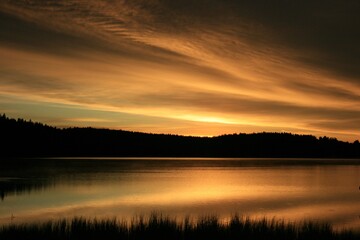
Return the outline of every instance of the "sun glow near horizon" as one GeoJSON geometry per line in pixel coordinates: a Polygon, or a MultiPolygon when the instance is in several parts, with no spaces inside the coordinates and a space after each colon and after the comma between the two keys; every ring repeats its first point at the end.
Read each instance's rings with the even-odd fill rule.
{"type": "Polygon", "coordinates": [[[31,119],[57,126],[89,126],[159,133],[211,136],[220,134],[241,132],[286,131],[302,134],[326,135],[350,142],[360,138],[360,98],[358,45],[359,17],[355,7],[346,5],[339,6],[326,2],[326,8],[299,3],[276,5],[265,3],[226,2],[213,0],[207,3],[189,0],[182,4],[171,1],[107,2],[94,0],[88,1],[53,2],[32,0],[28,1],[1,1],[0,6],[0,22],[3,32],[0,36],[0,54],[5,57],[0,59],[0,111],[10,116],[31,119]],[[334,17],[334,9],[339,9],[339,18],[334,17]],[[317,16],[318,9],[322,9],[323,15],[317,16]]]}

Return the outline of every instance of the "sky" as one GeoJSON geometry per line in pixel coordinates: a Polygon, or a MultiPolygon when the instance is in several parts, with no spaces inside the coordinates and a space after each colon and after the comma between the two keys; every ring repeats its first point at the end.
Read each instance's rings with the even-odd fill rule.
{"type": "Polygon", "coordinates": [[[1,0],[0,8],[0,112],[12,117],[30,119],[59,127],[76,126],[86,126],[158,133],[205,136],[244,132],[287,132],[335,137],[341,140],[352,141],[360,138],[360,2],[356,0],[292,0],[248,0],[66,0],[1,0]]]}

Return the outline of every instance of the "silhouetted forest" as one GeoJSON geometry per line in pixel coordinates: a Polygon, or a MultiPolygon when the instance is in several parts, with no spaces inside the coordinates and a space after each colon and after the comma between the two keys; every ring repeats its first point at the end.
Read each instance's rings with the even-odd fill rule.
{"type": "Polygon", "coordinates": [[[39,157],[62,156],[99,156],[174,157],[306,157],[347,158],[360,158],[360,144],[358,140],[353,143],[340,141],[335,138],[323,137],[318,138],[310,135],[300,135],[288,133],[270,133],[232,134],[213,137],[199,137],[143,133],[119,130],[99,129],[89,127],[85,128],[67,128],[61,129],[40,123],[18,119],[10,119],[4,113],[0,118],[1,146],[1,157],[39,157]]]}

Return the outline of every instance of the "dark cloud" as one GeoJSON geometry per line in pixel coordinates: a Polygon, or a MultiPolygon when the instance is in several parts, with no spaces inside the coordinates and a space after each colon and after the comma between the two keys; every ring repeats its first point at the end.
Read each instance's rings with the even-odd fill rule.
{"type": "Polygon", "coordinates": [[[335,129],[336,130],[340,130],[340,131],[344,130],[351,131],[355,129],[360,129],[360,117],[356,117],[358,118],[348,120],[348,119],[343,120],[339,119],[335,120],[337,121],[332,120],[326,121],[317,121],[307,124],[311,127],[330,130],[330,131],[335,129]]]}
{"type": "Polygon", "coordinates": [[[252,1],[244,7],[239,3],[239,9],[243,7],[248,10],[248,14],[241,15],[248,20],[262,26],[265,29],[263,38],[267,39],[266,44],[272,44],[281,45],[294,51],[298,56],[296,60],[313,67],[319,67],[335,73],[341,76],[352,77],[355,83],[359,83],[360,71],[360,45],[356,43],[360,41],[360,2],[355,0],[345,1],[332,0],[328,1],[287,1],[252,1]]]}
{"type": "Polygon", "coordinates": [[[324,86],[320,87],[311,83],[301,82],[290,81],[284,84],[290,88],[295,90],[293,91],[304,92],[309,94],[313,94],[315,96],[320,96],[332,98],[342,100],[346,100],[351,102],[355,101],[360,103],[360,94],[356,94],[355,92],[342,88],[338,87],[324,86]]]}
{"type": "Polygon", "coordinates": [[[114,34],[108,27],[113,26],[118,29],[121,21],[110,17],[105,14],[91,12],[91,9],[82,8],[74,2],[69,6],[51,1],[38,1],[29,5],[25,1],[22,5],[20,0],[15,6],[21,7],[21,12],[16,14],[5,9],[0,9],[0,40],[1,45],[13,48],[51,54],[68,57],[85,58],[91,54],[95,55],[101,53],[146,61],[156,61],[162,63],[176,60],[177,61],[183,62],[186,57],[178,53],[153,46],[144,46],[127,38],[121,37],[115,43],[107,37],[102,35],[107,33],[114,34]],[[88,25],[87,21],[92,21],[93,25],[88,25]],[[22,16],[22,10],[27,13],[22,16]],[[54,20],[47,22],[47,18],[54,20]],[[40,17],[36,15],[39,12],[40,17]],[[46,7],[40,8],[45,5],[46,7]]]}
{"type": "MultiPolygon", "coordinates": [[[[117,44],[125,44],[127,39],[139,41],[133,34],[139,33],[145,36],[163,34],[177,36],[193,34],[200,35],[204,32],[222,37],[221,41],[226,41],[228,45],[222,45],[221,51],[243,53],[244,49],[240,48],[236,49],[232,48],[231,39],[244,41],[251,45],[259,47],[258,51],[270,47],[282,49],[294,53],[286,57],[312,67],[321,68],[350,78],[357,83],[360,76],[360,46],[356,43],[360,42],[360,2],[352,0],[344,2],[335,0],[325,1],[288,1],[284,0],[270,1],[263,0],[255,1],[213,0],[199,1],[187,0],[181,1],[163,0],[153,1],[58,1],[7,1],[11,4],[29,11],[38,11],[46,17],[61,18],[65,24],[74,24],[78,28],[83,27],[91,32],[99,32],[111,34],[119,37],[117,44]]],[[[95,49],[112,51],[117,50],[122,56],[126,54],[125,48],[106,47],[106,44],[100,44],[95,37],[85,36],[81,37],[68,34],[61,29],[45,29],[32,22],[25,22],[3,13],[1,17],[2,41],[17,43],[43,50],[63,52],[74,52],[74,48],[87,46],[87,49],[95,49]]],[[[167,51],[161,48],[154,51],[167,51]]],[[[192,39],[196,41],[205,39],[192,39]]]]}
{"type": "Polygon", "coordinates": [[[14,47],[20,49],[51,53],[58,55],[68,55],[72,56],[77,55],[82,50],[94,48],[99,46],[90,40],[84,41],[84,39],[62,32],[46,27],[40,25],[0,11],[0,27],[2,30],[0,33],[0,41],[2,46],[14,47]]]}
{"type": "Polygon", "coordinates": [[[65,91],[63,90],[69,91],[74,90],[72,85],[68,85],[64,84],[64,80],[62,79],[49,76],[45,76],[34,74],[25,73],[14,70],[6,70],[0,69],[0,85],[2,86],[20,88],[24,90],[22,91],[29,92],[37,91],[39,93],[44,92],[65,91]]]}
{"type": "Polygon", "coordinates": [[[238,37],[255,46],[266,48],[272,47],[288,50],[296,54],[288,57],[307,65],[324,69],[336,73],[341,76],[351,77],[354,82],[359,83],[360,75],[360,44],[360,2],[355,0],[345,1],[332,0],[310,1],[291,1],[283,0],[269,1],[265,0],[251,1],[220,0],[194,1],[176,1],[158,1],[164,9],[158,14],[154,13],[157,20],[157,27],[179,31],[204,31],[213,30],[231,34],[230,38],[238,37]]]}

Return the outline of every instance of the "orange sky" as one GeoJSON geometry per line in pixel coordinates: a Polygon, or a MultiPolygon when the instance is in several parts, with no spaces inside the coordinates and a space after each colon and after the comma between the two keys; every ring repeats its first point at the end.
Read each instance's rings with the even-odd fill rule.
{"type": "Polygon", "coordinates": [[[150,132],[208,136],[237,132],[282,131],[320,136],[325,135],[349,141],[360,138],[360,21],[359,13],[360,5],[357,1],[280,1],[253,1],[187,0],[183,1],[161,0],[113,1],[80,0],[60,1],[5,1],[0,3],[0,99],[0,111],[11,117],[29,118],[57,126],[90,126],[150,132]]]}

